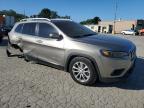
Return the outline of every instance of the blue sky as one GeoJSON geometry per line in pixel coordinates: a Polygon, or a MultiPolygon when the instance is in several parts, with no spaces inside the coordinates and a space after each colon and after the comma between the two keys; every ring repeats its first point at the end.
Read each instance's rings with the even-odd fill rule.
{"type": "MultiPolygon", "coordinates": [[[[24,9],[27,15],[36,14],[43,8],[48,8],[52,10],[57,11],[59,15],[67,15],[71,16],[71,19],[78,22],[84,20],[88,18],[93,18],[94,16],[98,16],[103,20],[113,20],[114,18],[115,2],[116,0],[5,0],[0,0],[0,10],[7,9],[5,10],[11,9],[15,10],[20,13],[24,13],[24,9]]],[[[144,0],[117,0],[118,3],[117,18],[128,19],[144,19],[144,0]]]]}

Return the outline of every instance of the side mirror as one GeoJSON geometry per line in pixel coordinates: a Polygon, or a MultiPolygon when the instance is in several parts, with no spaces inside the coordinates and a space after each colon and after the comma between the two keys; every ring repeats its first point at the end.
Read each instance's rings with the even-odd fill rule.
{"type": "Polygon", "coordinates": [[[57,33],[50,33],[49,36],[49,38],[61,40],[63,37],[57,33]]]}

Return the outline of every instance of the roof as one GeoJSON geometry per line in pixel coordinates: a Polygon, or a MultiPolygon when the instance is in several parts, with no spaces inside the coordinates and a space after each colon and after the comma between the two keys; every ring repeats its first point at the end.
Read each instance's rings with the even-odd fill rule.
{"type": "Polygon", "coordinates": [[[62,18],[58,19],[54,19],[42,18],[28,18],[20,20],[20,22],[31,21],[50,21],[48,22],[53,21],[73,21],[70,19],[60,19],[62,18]]]}

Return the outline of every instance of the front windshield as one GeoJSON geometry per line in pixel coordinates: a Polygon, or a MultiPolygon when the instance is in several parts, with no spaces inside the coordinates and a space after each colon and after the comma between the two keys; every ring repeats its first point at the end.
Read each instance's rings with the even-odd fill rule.
{"type": "Polygon", "coordinates": [[[83,26],[80,24],[70,21],[58,21],[54,20],[56,21],[52,21],[56,26],[68,36],[74,38],[82,37],[87,36],[95,35],[96,33],[89,29],[84,26],[83,26]]]}

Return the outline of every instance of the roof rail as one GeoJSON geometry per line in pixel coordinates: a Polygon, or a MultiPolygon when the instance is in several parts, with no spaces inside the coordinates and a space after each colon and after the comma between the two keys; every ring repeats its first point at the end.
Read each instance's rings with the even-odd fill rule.
{"type": "Polygon", "coordinates": [[[50,19],[53,20],[65,20],[72,21],[72,19],[62,18],[56,18],[54,19],[50,19]]]}
{"type": "Polygon", "coordinates": [[[46,18],[28,18],[20,20],[21,22],[24,21],[35,21],[40,20],[51,21],[50,19],[46,18]]]}

